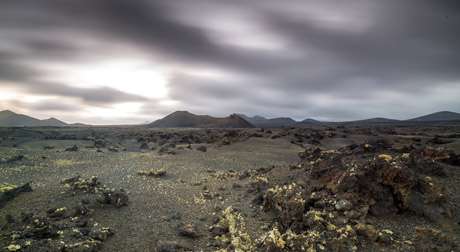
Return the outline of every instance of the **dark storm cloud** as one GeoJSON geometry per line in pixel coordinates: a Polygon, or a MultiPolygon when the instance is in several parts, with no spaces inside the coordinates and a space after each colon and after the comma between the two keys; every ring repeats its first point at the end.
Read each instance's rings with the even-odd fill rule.
{"type": "Polygon", "coordinates": [[[16,81],[20,82],[24,80],[28,79],[40,73],[31,68],[27,66],[16,61],[16,55],[5,52],[0,51],[0,80],[9,81],[16,81]]]}
{"type": "MultiPolygon", "coordinates": [[[[374,114],[403,117],[407,115],[408,111],[398,115],[396,108],[381,98],[390,90],[408,98],[398,100],[397,108],[412,102],[424,101],[424,105],[410,108],[419,113],[445,108],[460,110],[459,100],[452,99],[449,104],[440,104],[433,101],[433,90],[440,88],[447,88],[459,93],[460,67],[460,52],[457,47],[460,43],[460,35],[456,30],[460,25],[458,4],[450,1],[444,4],[425,1],[387,1],[372,4],[368,15],[372,21],[367,29],[354,31],[346,27],[333,27],[324,25],[324,20],[295,15],[282,15],[270,9],[264,20],[268,30],[281,35],[289,41],[289,49],[306,57],[285,61],[276,61],[279,65],[267,68],[260,72],[258,81],[249,80],[241,85],[234,83],[241,90],[246,90],[247,85],[257,86],[262,90],[277,90],[279,99],[283,99],[283,94],[290,94],[289,99],[293,106],[300,105],[313,116],[335,118],[372,116],[372,112],[365,109],[373,108],[374,114]],[[331,96],[335,102],[331,102],[328,107],[305,99],[324,94],[331,96]],[[419,95],[419,100],[412,98],[413,93],[419,95]]],[[[252,91],[245,104],[249,103],[261,95],[252,91]]],[[[276,98],[271,101],[271,111],[285,112],[275,105],[276,98]]],[[[361,9],[347,13],[352,16],[359,16],[361,9]]],[[[220,85],[211,85],[215,90],[220,85]]],[[[390,95],[387,100],[393,99],[390,95]]]]}
{"type": "MultiPolygon", "coordinates": [[[[0,9],[0,26],[7,30],[12,29],[21,29],[26,31],[41,30],[45,32],[52,30],[65,32],[72,31],[84,36],[93,35],[102,39],[106,38],[108,43],[132,43],[152,50],[161,55],[191,60],[218,60],[218,56],[223,56],[223,51],[209,39],[201,29],[174,21],[165,6],[159,1],[141,1],[107,0],[91,1],[93,0],[71,1],[49,0],[25,1],[3,1],[4,8],[0,9]]],[[[29,42],[25,40],[25,45],[29,45],[29,49],[36,49],[43,53],[42,46],[51,53],[60,48],[65,48],[65,45],[59,45],[43,44],[38,46],[36,41],[29,42]]]]}
{"type": "MultiPolygon", "coordinates": [[[[30,1],[7,1],[5,8],[0,9],[0,27],[4,27],[5,31],[12,30],[20,30],[24,32],[38,32],[46,37],[46,33],[51,33],[53,40],[47,40],[34,33],[32,37],[25,36],[18,41],[26,48],[21,51],[35,56],[38,54],[47,57],[61,53],[68,53],[67,58],[78,57],[79,39],[84,39],[85,37],[96,38],[108,44],[126,44],[140,48],[146,53],[176,64],[190,64],[202,66],[215,66],[239,70],[248,70],[262,72],[269,68],[279,66],[284,56],[268,52],[260,53],[249,50],[227,47],[214,41],[204,28],[195,25],[181,22],[170,9],[167,1],[156,0],[152,1],[141,0],[137,1],[113,0],[106,0],[92,1],[88,0],[76,1],[44,0],[30,1]],[[75,36],[72,40],[65,38],[75,36]]],[[[189,6],[199,2],[180,2],[180,7],[186,10],[189,6]]]]}
{"type": "Polygon", "coordinates": [[[445,18],[446,12],[435,9],[425,10],[421,9],[420,13],[414,14],[408,11],[393,13],[396,17],[388,15],[379,18],[373,28],[365,33],[355,34],[342,30],[330,30],[319,28],[313,23],[307,23],[287,17],[282,17],[272,20],[274,27],[293,41],[299,46],[307,45],[337,58],[342,62],[361,71],[362,75],[368,74],[385,79],[411,77],[436,77],[443,76],[447,79],[457,80],[460,75],[459,69],[460,63],[458,48],[460,41],[460,35],[454,33],[455,29],[459,27],[460,23],[457,16],[451,21],[445,18]],[[432,12],[433,18],[426,17],[426,11],[432,12]]]}
{"type": "Polygon", "coordinates": [[[301,1],[255,0],[216,1],[206,0],[140,0],[136,1],[114,0],[34,0],[5,0],[0,3],[0,80],[9,81],[30,93],[78,98],[86,104],[109,104],[130,101],[144,102],[144,113],[162,113],[170,109],[198,110],[203,113],[217,114],[237,112],[275,116],[314,117],[330,119],[351,119],[372,116],[390,116],[401,117],[443,109],[460,110],[460,100],[453,95],[440,99],[439,95],[460,93],[460,4],[456,0],[438,1],[421,0],[389,1],[358,0],[354,1],[322,0],[301,1]],[[42,82],[40,77],[46,74],[46,62],[78,62],[83,59],[109,59],[132,49],[158,64],[174,68],[169,84],[170,98],[179,102],[178,106],[147,108],[159,105],[154,101],[109,88],[84,89],[60,83],[42,82]],[[189,73],[194,71],[217,70],[227,74],[204,76],[189,73]],[[273,43],[275,47],[263,47],[263,43],[273,43]],[[419,100],[425,102],[413,106],[419,100]]]}

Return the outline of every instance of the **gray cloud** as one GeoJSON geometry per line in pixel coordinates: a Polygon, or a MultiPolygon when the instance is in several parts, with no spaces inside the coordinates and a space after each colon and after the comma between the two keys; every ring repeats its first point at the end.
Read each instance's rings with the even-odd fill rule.
{"type": "MultiPolygon", "coordinates": [[[[51,100],[53,101],[43,101],[33,105],[34,109],[40,111],[53,112],[57,111],[58,112],[73,112],[80,111],[81,108],[79,106],[75,106],[75,104],[65,103],[61,101],[51,100]]],[[[26,106],[28,105],[23,104],[26,106]]]]}
{"type": "MultiPolygon", "coordinates": [[[[372,116],[383,116],[403,118],[439,110],[460,110],[460,99],[454,95],[460,93],[460,36],[457,30],[460,25],[460,4],[456,0],[436,1],[423,0],[387,1],[358,0],[354,1],[313,1],[241,0],[229,1],[189,0],[165,1],[84,0],[76,1],[48,0],[5,0],[0,3],[0,79],[28,93],[77,98],[85,105],[103,106],[124,102],[143,102],[142,116],[166,114],[168,110],[183,109],[218,115],[235,112],[273,116],[313,117],[329,119],[354,119],[372,116]],[[129,83],[123,91],[106,87],[89,89],[71,86],[66,83],[45,82],[42,77],[52,74],[46,69],[50,62],[61,64],[104,60],[109,61],[125,54],[140,55],[156,64],[173,69],[169,83],[170,99],[177,101],[176,105],[162,106],[160,102],[129,94],[129,83]],[[222,71],[224,75],[198,75],[192,71],[222,71]]],[[[37,109],[46,110],[50,107],[36,105],[37,109]]]]}
{"type": "Polygon", "coordinates": [[[31,68],[27,66],[16,61],[14,55],[9,53],[0,51],[0,80],[9,81],[21,81],[26,80],[38,74],[38,72],[31,68]]]}
{"type": "Polygon", "coordinates": [[[119,91],[115,89],[105,87],[97,88],[77,88],[60,83],[42,82],[37,83],[22,85],[16,84],[17,87],[25,89],[28,92],[34,94],[43,95],[60,96],[64,97],[77,98],[88,104],[98,104],[100,105],[113,103],[132,102],[141,102],[146,100],[146,98],[140,96],[134,95],[119,91]]]}
{"type": "MultiPolygon", "coordinates": [[[[36,102],[33,103],[33,110],[36,111],[41,111],[45,113],[64,112],[66,113],[71,112],[76,112],[81,111],[81,107],[76,105],[74,101],[73,103],[68,102],[64,102],[61,100],[54,99],[50,99],[48,100],[36,102]]],[[[12,105],[16,107],[14,108],[25,109],[27,110],[29,108],[31,104],[20,100],[16,100],[9,102],[12,105]]]]}
{"type": "Polygon", "coordinates": [[[48,82],[40,80],[43,77],[39,70],[26,63],[17,62],[11,54],[0,52],[0,81],[7,81],[14,84],[2,84],[3,87],[11,86],[32,94],[38,95],[55,96],[60,96],[80,99],[84,102],[100,105],[121,102],[141,102],[147,100],[144,97],[127,93],[111,88],[106,87],[90,88],[82,88],[70,86],[63,83],[58,83],[48,82]]]}

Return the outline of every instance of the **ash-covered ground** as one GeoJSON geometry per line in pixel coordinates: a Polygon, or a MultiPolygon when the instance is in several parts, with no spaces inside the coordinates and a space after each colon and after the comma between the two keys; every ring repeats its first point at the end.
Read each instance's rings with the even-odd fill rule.
{"type": "Polygon", "coordinates": [[[380,126],[345,126],[275,129],[149,129],[140,127],[60,128],[0,128],[0,250],[9,251],[279,251],[459,251],[460,236],[460,125],[384,125],[380,126]]]}

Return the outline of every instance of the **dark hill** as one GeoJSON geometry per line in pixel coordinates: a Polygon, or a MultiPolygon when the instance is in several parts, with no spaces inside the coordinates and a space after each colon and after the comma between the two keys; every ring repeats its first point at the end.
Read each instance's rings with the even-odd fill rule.
{"type": "Polygon", "coordinates": [[[274,128],[287,127],[295,125],[297,122],[291,118],[285,117],[274,118],[268,119],[264,117],[260,116],[249,117],[245,115],[241,114],[238,116],[240,116],[253,125],[257,127],[264,128],[274,128]]]}
{"type": "Polygon", "coordinates": [[[318,124],[322,122],[319,121],[314,119],[308,118],[306,119],[301,121],[300,123],[309,124],[318,124]]]}
{"type": "Polygon", "coordinates": [[[179,128],[183,127],[192,128],[253,128],[254,126],[250,123],[238,115],[234,114],[224,118],[219,118],[213,117],[206,115],[196,115],[186,111],[177,111],[169,115],[150,124],[149,123],[149,127],[166,128],[179,128]]]}
{"type": "Polygon", "coordinates": [[[372,118],[360,120],[344,122],[342,123],[353,124],[380,124],[391,123],[395,123],[400,122],[399,120],[386,118],[380,117],[375,117],[377,118],[372,118]]]}
{"type": "Polygon", "coordinates": [[[62,127],[67,126],[67,123],[64,122],[55,118],[48,118],[50,119],[41,120],[42,127],[43,126],[47,126],[62,127]]]}
{"type": "Polygon", "coordinates": [[[417,122],[432,122],[451,121],[460,121],[460,113],[458,113],[447,111],[440,111],[442,112],[438,112],[419,117],[408,120],[408,121],[417,122]]]}
{"type": "Polygon", "coordinates": [[[3,110],[5,111],[0,111],[0,127],[33,127],[48,126],[59,127],[66,126],[67,124],[57,119],[53,118],[48,119],[44,120],[40,120],[26,115],[18,114],[8,110],[3,110]]]}

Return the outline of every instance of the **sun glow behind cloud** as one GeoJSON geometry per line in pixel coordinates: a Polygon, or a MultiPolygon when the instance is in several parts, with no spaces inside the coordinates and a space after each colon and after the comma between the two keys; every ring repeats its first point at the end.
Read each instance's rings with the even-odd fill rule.
{"type": "MultiPolygon", "coordinates": [[[[48,62],[43,68],[46,73],[41,76],[39,80],[44,83],[53,83],[59,91],[61,86],[69,86],[88,93],[94,92],[99,95],[101,88],[108,88],[108,97],[114,96],[112,90],[117,90],[124,94],[135,95],[128,100],[105,102],[103,97],[100,102],[85,103],[84,98],[80,99],[68,95],[65,99],[57,100],[60,96],[50,95],[37,95],[30,92],[26,89],[17,88],[12,84],[0,86],[0,110],[9,108],[19,113],[30,114],[42,118],[42,114],[54,115],[55,110],[50,109],[53,103],[56,109],[62,109],[60,119],[70,122],[80,122],[92,124],[119,124],[124,123],[131,124],[142,123],[152,120],[155,110],[150,108],[157,105],[171,109],[180,103],[170,98],[168,87],[170,81],[169,72],[165,67],[141,58],[133,58],[115,57],[115,59],[95,59],[69,63],[48,62]],[[27,108],[41,108],[45,112],[27,108]],[[150,113],[143,113],[147,109],[150,113]],[[73,108],[69,105],[73,103],[73,108]],[[73,109],[79,107],[81,109],[73,109]]],[[[110,101],[111,97],[106,99],[110,101]]]]}
{"type": "MultiPolygon", "coordinates": [[[[3,88],[0,88],[0,101],[4,101],[14,99],[16,98],[18,94],[13,90],[5,88],[1,87],[3,88]]],[[[1,86],[1,82],[0,84],[1,86]]]]}
{"type": "Polygon", "coordinates": [[[126,117],[131,116],[139,111],[142,105],[142,103],[130,102],[126,102],[128,103],[123,103],[115,104],[109,107],[104,108],[94,107],[89,107],[85,110],[93,116],[98,117],[106,118],[121,117],[126,117]]]}
{"type": "Polygon", "coordinates": [[[112,61],[85,64],[81,64],[71,69],[62,70],[62,75],[60,78],[70,85],[78,87],[92,88],[97,87],[110,87],[128,93],[154,99],[165,99],[169,96],[167,87],[168,77],[164,70],[149,63],[143,62],[139,60],[110,60],[112,61]]]}

